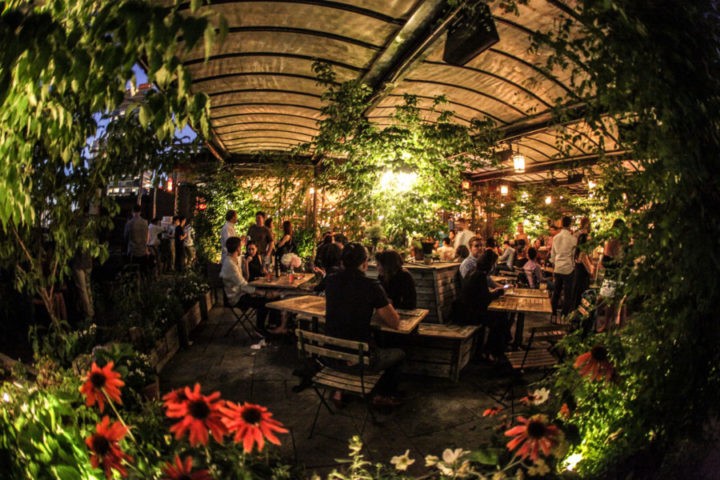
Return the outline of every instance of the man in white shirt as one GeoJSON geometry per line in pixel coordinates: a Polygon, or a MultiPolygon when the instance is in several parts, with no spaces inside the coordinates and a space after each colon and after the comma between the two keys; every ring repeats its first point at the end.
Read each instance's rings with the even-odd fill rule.
{"type": "Polygon", "coordinates": [[[258,290],[254,287],[248,284],[247,280],[243,277],[239,258],[242,241],[239,237],[229,237],[226,242],[227,254],[224,258],[219,276],[223,282],[225,294],[230,305],[241,307],[253,307],[257,312],[256,329],[260,332],[265,332],[265,320],[268,314],[268,310],[264,305],[278,296],[275,292],[267,290],[258,290]]]}
{"type": "Polygon", "coordinates": [[[237,223],[238,217],[236,210],[230,210],[225,214],[226,222],[223,226],[221,230],[221,265],[224,264],[224,261],[228,253],[226,246],[226,243],[229,238],[237,236],[235,230],[235,224],[237,223]]]}
{"type": "Polygon", "coordinates": [[[571,300],[575,262],[574,261],[574,251],[577,244],[577,239],[570,230],[573,222],[571,217],[566,216],[562,218],[562,230],[555,236],[553,240],[550,259],[554,265],[554,269],[555,285],[551,301],[553,312],[557,311],[561,293],[563,294],[562,316],[567,315],[569,311],[571,300]]]}
{"type": "Polygon", "coordinates": [[[470,248],[469,244],[470,240],[474,235],[471,231],[467,229],[467,223],[465,219],[461,218],[456,221],[456,234],[454,244],[453,246],[456,251],[460,245],[464,245],[470,248]]]}

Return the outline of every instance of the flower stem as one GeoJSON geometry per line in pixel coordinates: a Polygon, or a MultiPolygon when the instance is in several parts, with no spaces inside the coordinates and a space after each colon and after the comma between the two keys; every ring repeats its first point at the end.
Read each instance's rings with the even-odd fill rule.
{"type": "Polygon", "coordinates": [[[129,436],[135,444],[139,447],[138,441],[133,434],[131,429],[126,423],[122,417],[114,404],[114,403],[106,393],[103,387],[102,392],[106,399],[116,416],[123,426],[127,428],[127,431],[129,436]]]}

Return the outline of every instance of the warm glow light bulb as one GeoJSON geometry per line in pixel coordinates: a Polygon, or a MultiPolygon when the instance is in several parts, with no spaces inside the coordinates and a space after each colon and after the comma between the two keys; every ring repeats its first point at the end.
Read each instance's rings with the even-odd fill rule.
{"type": "Polygon", "coordinates": [[[550,204],[552,203],[552,198],[551,196],[547,196],[545,199],[545,203],[549,205],[550,204]]]}
{"type": "Polygon", "coordinates": [[[309,192],[310,196],[311,195],[315,194],[315,189],[314,187],[310,187],[309,192]]]}
{"type": "Polygon", "coordinates": [[[513,162],[514,169],[516,173],[523,173],[525,170],[525,158],[522,154],[518,152],[518,153],[514,154],[512,158],[513,162]]]}
{"type": "Polygon", "coordinates": [[[589,180],[588,183],[588,188],[590,189],[594,189],[596,186],[596,182],[589,180]]]}
{"type": "Polygon", "coordinates": [[[507,195],[509,190],[507,185],[501,185],[500,188],[500,193],[502,196],[506,196],[507,195]]]}

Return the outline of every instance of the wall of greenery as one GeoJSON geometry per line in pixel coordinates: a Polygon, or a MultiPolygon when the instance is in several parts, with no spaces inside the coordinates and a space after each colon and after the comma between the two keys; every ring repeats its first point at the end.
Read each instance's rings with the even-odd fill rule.
{"type": "Polygon", "coordinates": [[[408,95],[394,113],[393,125],[383,128],[373,124],[363,115],[371,104],[371,89],[355,80],[337,84],[331,67],[317,62],[314,67],[319,83],[325,86],[323,113],[327,116],[320,123],[320,131],[310,147],[314,155],[320,159],[321,171],[317,184],[336,199],[336,207],[342,212],[343,226],[348,235],[358,238],[369,225],[379,225],[391,242],[404,246],[411,237],[436,236],[443,226],[437,212],[456,209],[461,194],[462,173],[468,169],[490,164],[496,159],[491,147],[495,138],[494,123],[488,119],[477,119],[468,127],[454,122],[451,111],[443,109],[444,98],[435,98],[430,116],[421,115],[417,98],[408,95]]]}
{"type": "Polygon", "coordinates": [[[535,38],[539,45],[553,49],[547,67],[565,69],[573,81],[573,99],[585,102],[590,125],[610,138],[614,132],[604,130],[603,120],[610,119],[622,125],[622,144],[642,168],[631,176],[616,162],[604,161],[605,195],[610,210],[624,212],[629,228],[622,234],[625,245],[632,244],[625,257],[624,292],[633,311],[630,323],[617,333],[577,338],[567,344],[571,353],[603,344],[617,373],[614,382],[583,387],[576,384],[577,372],[563,371],[557,376],[557,386],[565,390],[576,406],[573,423],[579,428],[581,443],[571,451],[583,455],[577,469],[585,476],[621,476],[647,469],[659,478],[692,478],[698,461],[707,450],[702,447],[711,434],[703,425],[718,414],[720,387],[720,322],[716,307],[720,301],[720,261],[715,248],[720,230],[720,218],[714,205],[720,204],[720,187],[716,173],[720,168],[718,45],[720,37],[717,3],[709,1],[660,3],[642,0],[617,0],[606,2],[585,1],[553,23],[556,27],[535,38]]]}

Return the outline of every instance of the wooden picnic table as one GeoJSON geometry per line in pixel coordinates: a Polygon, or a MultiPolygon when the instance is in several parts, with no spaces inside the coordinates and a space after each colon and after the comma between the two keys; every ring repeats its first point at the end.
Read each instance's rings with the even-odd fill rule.
{"type": "Polygon", "coordinates": [[[542,298],[536,297],[527,297],[507,295],[503,295],[489,304],[488,309],[495,311],[502,311],[514,313],[535,313],[552,314],[551,300],[547,297],[542,298]]]}
{"type": "Polygon", "coordinates": [[[264,288],[287,289],[297,289],[304,284],[312,279],[315,275],[305,273],[307,274],[295,274],[293,282],[289,282],[289,275],[282,275],[279,277],[272,276],[269,281],[266,277],[257,278],[248,284],[255,287],[264,288]]]}
{"type": "Polygon", "coordinates": [[[522,288],[514,287],[516,288],[511,288],[505,291],[506,296],[522,297],[539,298],[548,298],[548,294],[547,290],[536,289],[526,288],[522,288]]]}
{"type": "MultiPolygon", "coordinates": [[[[317,319],[318,323],[325,323],[326,303],[326,299],[322,296],[305,295],[271,302],[266,305],[269,308],[285,311],[317,319]]],[[[370,324],[380,327],[384,331],[406,334],[412,333],[421,321],[428,315],[429,311],[425,309],[404,310],[398,309],[398,313],[400,317],[400,327],[396,329],[391,328],[383,323],[375,314],[370,324]]]]}

